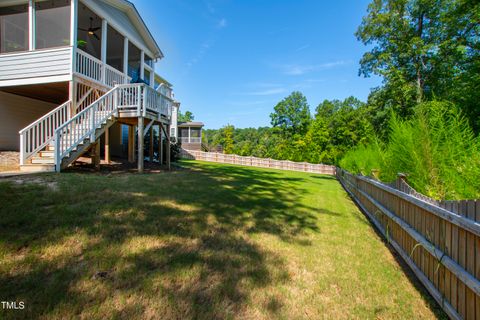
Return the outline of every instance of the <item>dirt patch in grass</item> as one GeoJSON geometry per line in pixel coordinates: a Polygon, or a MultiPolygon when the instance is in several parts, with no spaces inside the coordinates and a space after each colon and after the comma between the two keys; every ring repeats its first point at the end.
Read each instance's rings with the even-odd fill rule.
{"type": "Polygon", "coordinates": [[[19,170],[19,154],[18,152],[8,151],[0,151],[0,172],[17,171],[19,170]]]}
{"type": "Polygon", "coordinates": [[[432,319],[445,316],[431,298],[416,282],[405,275],[404,270],[334,178],[320,175],[193,162],[182,162],[183,170],[153,174],[88,174],[77,172],[32,176],[30,182],[0,181],[0,297],[4,301],[25,301],[26,309],[22,311],[0,311],[0,318],[87,319],[117,318],[132,319],[290,319],[415,318],[432,319]],[[55,183],[55,189],[34,179],[55,183]]]}

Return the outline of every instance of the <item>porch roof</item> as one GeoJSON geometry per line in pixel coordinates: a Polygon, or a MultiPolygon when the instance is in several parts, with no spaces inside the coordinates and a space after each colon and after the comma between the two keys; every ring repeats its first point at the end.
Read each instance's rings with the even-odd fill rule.
{"type": "Polygon", "coordinates": [[[202,127],[205,125],[201,122],[179,122],[178,125],[179,128],[196,127],[202,127]]]}

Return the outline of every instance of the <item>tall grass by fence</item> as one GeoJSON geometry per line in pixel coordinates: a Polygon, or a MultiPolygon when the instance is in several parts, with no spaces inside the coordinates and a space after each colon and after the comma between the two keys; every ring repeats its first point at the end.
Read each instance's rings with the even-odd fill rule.
{"type": "Polygon", "coordinates": [[[335,175],[336,166],[320,164],[314,164],[303,162],[295,162],[284,160],[277,160],[266,158],[261,158],[245,156],[241,156],[230,154],[226,154],[214,152],[208,152],[188,150],[182,149],[180,155],[181,158],[188,159],[240,165],[255,167],[267,168],[314,173],[335,175]]]}
{"type": "Polygon", "coordinates": [[[435,201],[416,192],[401,177],[393,184],[387,185],[363,176],[355,176],[337,167],[336,176],[351,196],[410,267],[419,279],[451,318],[456,319],[480,319],[480,201],[435,201]]]}

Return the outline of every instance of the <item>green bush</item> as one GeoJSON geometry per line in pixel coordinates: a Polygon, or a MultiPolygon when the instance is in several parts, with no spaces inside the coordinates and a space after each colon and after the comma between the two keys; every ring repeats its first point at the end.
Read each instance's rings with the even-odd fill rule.
{"type": "Polygon", "coordinates": [[[372,170],[379,169],[383,168],[385,166],[383,162],[384,162],[385,156],[384,152],[380,145],[380,143],[376,140],[375,142],[368,145],[360,145],[345,154],[345,156],[341,159],[339,163],[341,167],[351,172],[364,175],[370,175],[372,170]]]}
{"type": "Polygon", "coordinates": [[[466,118],[462,116],[456,107],[450,103],[434,101],[416,106],[414,117],[408,120],[401,120],[393,114],[391,118],[388,144],[382,148],[378,143],[356,148],[347,153],[340,163],[342,167],[355,173],[368,174],[373,169],[380,169],[380,179],[388,182],[394,180],[399,172],[408,174],[408,183],[418,191],[428,196],[439,199],[464,199],[480,197],[480,143],[470,127],[466,118]]]}

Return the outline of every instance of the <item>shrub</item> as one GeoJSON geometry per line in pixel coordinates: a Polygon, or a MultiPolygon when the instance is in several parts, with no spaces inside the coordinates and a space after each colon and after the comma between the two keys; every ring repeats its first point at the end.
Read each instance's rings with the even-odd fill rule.
{"type": "Polygon", "coordinates": [[[351,172],[364,175],[370,175],[371,171],[375,169],[380,169],[384,167],[384,160],[385,156],[383,151],[377,139],[374,142],[368,145],[360,145],[351,150],[346,153],[339,163],[341,167],[351,172]]]}
{"type": "Polygon", "coordinates": [[[409,183],[418,191],[428,196],[439,199],[463,199],[480,197],[480,145],[479,138],[475,136],[466,119],[460,113],[456,107],[450,103],[435,101],[417,105],[414,117],[408,120],[402,120],[393,114],[391,118],[388,144],[383,147],[377,142],[366,146],[360,146],[348,152],[340,162],[341,167],[354,173],[369,174],[372,169],[380,169],[380,179],[388,182],[393,181],[399,172],[408,174],[409,183]]]}

